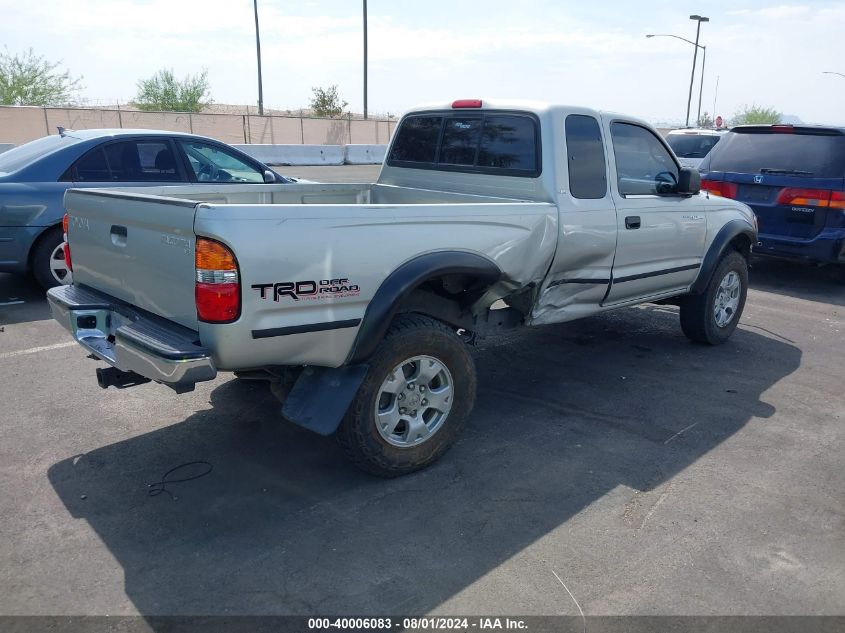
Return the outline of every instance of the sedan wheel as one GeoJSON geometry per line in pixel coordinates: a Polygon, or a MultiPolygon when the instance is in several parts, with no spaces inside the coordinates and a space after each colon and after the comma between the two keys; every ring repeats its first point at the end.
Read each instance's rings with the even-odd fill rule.
{"type": "Polygon", "coordinates": [[[68,285],[72,283],[72,273],[66,264],[64,254],[65,244],[63,242],[54,248],[50,256],[49,263],[50,272],[57,283],[61,285],[68,285]]]}

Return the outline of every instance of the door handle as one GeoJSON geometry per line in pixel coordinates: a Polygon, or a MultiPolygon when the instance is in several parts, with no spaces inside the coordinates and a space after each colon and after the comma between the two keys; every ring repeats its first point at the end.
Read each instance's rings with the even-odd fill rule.
{"type": "Polygon", "coordinates": [[[641,220],[640,216],[627,216],[625,219],[625,225],[626,229],[631,229],[629,230],[638,229],[641,227],[641,220]]]}
{"type": "Polygon", "coordinates": [[[128,234],[126,226],[112,225],[110,230],[112,243],[116,246],[122,247],[126,246],[127,234],[128,234]]]}

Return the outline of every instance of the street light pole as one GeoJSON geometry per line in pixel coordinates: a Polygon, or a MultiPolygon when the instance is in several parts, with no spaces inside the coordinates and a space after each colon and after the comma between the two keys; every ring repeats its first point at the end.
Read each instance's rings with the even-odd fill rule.
{"type": "Polygon", "coordinates": [[[703,89],[704,77],[704,73],[706,61],[706,46],[701,46],[703,55],[701,72],[700,85],[699,95],[698,110],[696,125],[700,127],[701,123],[701,109],[703,89]]]}
{"type": "Polygon", "coordinates": [[[696,37],[693,62],[690,83],[686,121],[686,126],[689,127],[689,120],[694,79],[694,75],[697,61],[697,54],[699,46],[698,41],[699,43],[700,27],[702,22],[709,22],[709,18],[707,17],[696,15],[691,15],[689,19],[697,21],[696,37]]]}
{"type": "Polygon", "coordinates": [[[255,19],[256,41],[257,64],[258,80],[258,105],[259,115],[264,115],[263,102],[262,70],[261,65],[260,39],[259,32],[259,23],[257,5],[257,0],[254,0],[254,11],[255,19]]]}
{"type": "Polygon", "coordinates": [[[845,74],[833,71],[823,71],[822,75],[823,74],[831,74],[840,76],[844,78],[845,78],[845,74]]]}
{"type": "Polygon", "coordinates": [[[364,103],[363,112],[363,118],[368,119],[368,48],[367,19],[367,0],[363,0],[363,54],[364,58],[363,77],[364,84],[363,89],[363,99],[364,103]]]}
{"type": "MultiPolygon", "coordinates": [[[[706,60],[706,47],[698,44],[686,38],[671,34],[647,34],[645,38],[662,37],[669,37],[683,41],[697,48],[695,49],[701,48],[703,52],[702,72],[699,97],[699,112],[698,117],[700,121],[700,115],[701,105],[703,86],[704,72],[706,60]]],[[[689,110],[689,105],[688,110],[687,124],[688,126],[689,110]]],[[[693,71],[693,77],[694,75],[694,69],[693,71]]],[[[692,78],[691,80],[691,86],[692,84],[692,78]]]]}

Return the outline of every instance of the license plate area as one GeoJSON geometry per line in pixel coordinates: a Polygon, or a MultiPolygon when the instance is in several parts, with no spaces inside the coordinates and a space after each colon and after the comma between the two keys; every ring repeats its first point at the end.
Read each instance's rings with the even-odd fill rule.
{"type": "Polygon", "coordinates": [[[779,189],[762,185],[744,184],[739,186],[737,199],[744,202],[764,204],[769,204],[774,202],[779,189]]]}

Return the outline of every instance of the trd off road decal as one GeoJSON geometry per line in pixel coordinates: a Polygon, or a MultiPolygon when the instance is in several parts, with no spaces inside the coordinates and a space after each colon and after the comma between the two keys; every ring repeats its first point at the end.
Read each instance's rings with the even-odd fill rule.
{"type": "Polygon", "coordinates": [[[351,297],[360,295],[360,289],[358,285],[350,283],[348,278],[337,279],[311,280],[292,282],[282,282],[262,284],[252,284],[252,288],[259,291],[261,299],[271,299],[278,302],[284,299],[291,299],[295,301],[304,300],[316,300],[351,297]]]}

